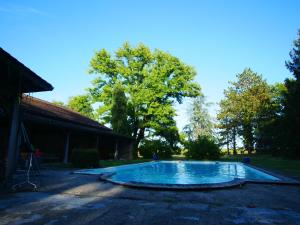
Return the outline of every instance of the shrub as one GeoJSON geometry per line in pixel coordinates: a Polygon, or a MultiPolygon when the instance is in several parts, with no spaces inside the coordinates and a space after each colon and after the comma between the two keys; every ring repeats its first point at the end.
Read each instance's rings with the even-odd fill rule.
{"type": "Polygon", "coordinates": [[[187,152],[186,153],[186,157],[192,159],[203,159],[214,160],[219,159],[220,155],[221,155],[219,147],[212,138],[211,138],[204,136],[202,137],[200,137],[194,141],[189,141],[191,142],[186,143],[187,152]]]}
{"type": "Polygon", "coordinates": [[[74,167],[83,168],[99,167],[99,154],[97,150],[98,149],[73,149],[71,159],[72,164],[74,167]]]}
{"type": "Polygon", "coordinates": [[[139,149],[139,153],[146,159],[151,159],[154,152],[155,153],[158,155],[159,159],[166,159],[171,158],[172,154],[172,150],[170,146],[165,142],[160,140],[144,140],[139,149]]]}

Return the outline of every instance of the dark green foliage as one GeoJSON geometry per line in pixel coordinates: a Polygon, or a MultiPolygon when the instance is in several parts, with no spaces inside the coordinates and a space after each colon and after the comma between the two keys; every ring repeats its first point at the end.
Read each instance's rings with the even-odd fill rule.
{"type": "Polygon", "coordinates": [[[287,156],[300,158],[300,97],[300,29],[298,32],[298,39],[294,41],[294,47],[290,53],[291,61],[286,62],[287,67],[294,76],[295,78],[294,80],[290,79],[285,80],[285,84],[287,89],[287,93],[284,98],[283,119],[282,119],[283,131],[284,132],[282,136],[283,138],[282,146],[284,149],[287,156]]]}
{"type": "Polygon", "coordinates": [[[112,127],[114,132],[125,135],[130,135],[129,123],[127,118],[128,116],[127,107],[127,100],[124,91],[124,89],[120,83],[117,83],[114,88],[113,92],[113,96],[111,114],[111,121],[112,127]]]}
{"type": "Polygon", "coordinates": [[[272,86],[268,85],[261,77],[249,70],[245,70],[238,78],[238,82],[234,83],[225,93],[226,98],[220,103],[221,109],[218,118],[220,122],[219,128],[222,129],[222,133],[224,143],[230,142],[230,131],[234,126],[237,130],[237,134],[242,136],[245,148],[250,151],[254,148],[259,153],[269,153],[273,155],[277,155],[295,158],[300,158],[300,78],[300,29],[298,33],[298,38],[294,43],[294,47],[290,53],[291,60],[286,62],[286,66],[294,76],[294,79],[286,79],[285,84],[276,84],[272,86]]]}
{"type": "Polygon", "coordinates": [[[298,32],[298,39],[294,41],[294,47],[290,53],[291,60],[286,62],[286,66],[294,76],[294,79],[286,79],[284,84],[276,84],[272,86],[268,85],[262,78],[250,70],[246,70],[238,76],[238,82],[234,83],[225,93],[226,98],[220,104],[221,109],[218,118],[220,122],[221,135],[223,136],[223,142],[228,144],[230,141],[230,131],[233,127],[237,128],[237,134],[242,136],[245,148],[251,152],[254,148],[259,153],[268,153],[274,155],[278,155],[296,158],[300,158],[300,78],[300,29],[298,32]]]}
{"type": "Polygon", "coordinates": [[[286,62],[286,66],[289,70],[294,76],[297,81],[299,81],[300,79],[300,28],[298,31],[298,40],[297,38],[294,42],[294,47],[290,53],[290,55],[291,61],[286,62]]]}
{"type": "Polygon", "coordinates": [[[294,43],[295,46],[290,53],[291,61],[285,63],[287,67],[293,74],[295,79],[286,79],[284,85],[278,85],[274,90],[272,107],[269,107],[265,114],[267,116],[262,116],[258,127],[256,136],[257,140],[257,150],[264,153],[270,153],[273,155],[277,155],[294,158],[300,158],[300,103],[299,99],[300,95],[300,53],[300,30],[299,32],[299,38],[294,43]]]}
{"type": "Polygon", "coordinates": [[[99,167],[99,154],[97,150],[98,149],[74,149],[72,150],[71,161],[72,165],[77,168],[94,168],[99,167]]]}
{"type": "Polygon", "coordinates": [[[172,154],[174,154],[178,153],[179,149],[178,144],[180,143],[180,139],[178,129],[176,126],[176,122],[171,116],[168,121],[164,122],[160,122],[160,126],[156,127],[156,128],[155,132],[151,135],[148,136],[156,137],[160,138],[161,142],[162,142],[166,143],[164,144],[170,147],[167,148],[170,148],[172,152],[172,154]]]}
{"type": "Polygon", "coordinates": [[[283,103],[284,95],[286,94],[287,90],[284,84],[280,83],[271,86],[272,97],[270,107],[265,107],[258,117],[259,121],[257,122],[257,126],[254,134],[256,142],[256,151],[259,153],[266,153],[274,155],[280,155],[282,152],[282,147],[281,149],[283,137],[282,136],[283,132],[282,123],[282,117],[283,103]]]}
{"type": "Polygon", "coordinates": [[[272,104],[272,93],[271,88],[262,77],[262,76],[254,72],[247,67],[242,73],[237,75],[237,82],[231,82],[232,85],[225,92],[225,99],[222,100],[220,104],[220,112],[218,113],[219,127],[221,130],[220,134],[223,136],[224,143],[232,142],[235,147],[236,139],[237,134],[242,138],[245,149],[249,152],[253,152],[256,143],[255,138],[255,134],[256,130],[264,116],[269,116],[265,113],[272,104]]]}
{"type": "Polygon", "coordinates": [[[202,136],[197,138],[197,139],[193,141],[189,141],[186,145],[187,150],[186,157],[190,159],[205,160],[214,160],[219,159],[220,155],[220,151],[219,147],[212,138],[204,136],[202,136]]]}
{"type": "Polygon", "coordinates": [[[89,91],[95,102],[100,103],[97,111],[101,120],[105,123],[111,122],[112,98],[115,85],[119,82],[124,88],[124,92],[127,99],[127,114],[129,123],[130,132],[135,140],[135,146],[133,150],[133,157],[137,158],[138,155],[137,148],[140,142],[145,138],[145,134],[157,132],[161,124],[167,125],[176,115],[174,103],[182,103],[184,97],[197,97],[200,93],[200,86],[192,80],[197,76],[194,68],[185,64],[179,59],[166,52],[157,49],[153,51],[142,43],[135,47],[131,46],[129,43],[126,43],[113,54],[103,49],[96,52],[90,63],[90,73],[98,74],[89,91]]]}
{"type": "Polygon", "coordinates": [[[152,158],[153,154],[154,153],[156,153],[158,155],[159,159],[170,159],[172,155],[172,149],[168,144],[167,142],[160,140],[143,140],[139,149],[140,154],[142,155],[144,159],[148,159],[152,158]]]}
{"type": "Polygon", "coordinates": [[[288,92],[285,97],[283,114],[282,125],[283,125],[282,130],[284,132],[282,136],[283,138],[282,146],[285,150],[285,154],[290,157],[295,157],[300,158],[300,80],[293,81],[288,79],[285,83],[288,90],[288,92]]]}

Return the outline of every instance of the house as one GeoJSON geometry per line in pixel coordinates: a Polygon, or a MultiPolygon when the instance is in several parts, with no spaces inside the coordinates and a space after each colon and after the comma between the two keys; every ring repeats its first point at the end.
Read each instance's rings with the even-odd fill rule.
{"type": "Polygon", "coordinates": [[[18,150],[20,119],[20,103],[23,93],[28,93],[53,90],[52,85],[48,83],[12,56],[1,48],[0,49],[0,181],[4,180],[8,181],[10,180],[15,169],[18,155],[18,150]]]}
{"type": "Polygon", "coordinates": [[[49,158],[67,163],[74,148],[97,148],[101,159],[113,158],[118,152],[118,158],[130,159],[134,139],[118,134],[114,133],[111,129],[101,125],[97,122],[64,107],[57,106],[51,103],[23,94],[44,91],[49,91],[53,90],[53,86],[40,77],[0,47],[0,182],[9,183],[16,168],[21,144],[21,122],[27,131],[31,143],[35,148],[39,148],[49,158]]]}
{"type": "Polygon", "coordinates": [[[126,136],[114,133],[111,129],[100,124],[96,121],[82,115],[72,110],[62,106],[58,106],[43,100],[29,96],[23,96],[21,103],[21,108],[23,112],[23,120],[33,146],[40,149],[45,155],[45,160],[50,160],[63,162],[67,163],[72,153],[72,150],[76,148],[91,148],[98,149],[100,158],[103,159],[110,159],[114,158],[115,152],[118,151],[118,158],[127,159],[131,159],[131,153],[134,139],[126,136]]]}

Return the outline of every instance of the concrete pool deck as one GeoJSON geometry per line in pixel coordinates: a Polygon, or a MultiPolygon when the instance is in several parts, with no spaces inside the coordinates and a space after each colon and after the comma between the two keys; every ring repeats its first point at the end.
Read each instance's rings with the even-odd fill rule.
{"type": "Polygon", "coordinates": [[[105,224],[110,225],[133,224],[168,224],[172,225],[187,224],[283,224],[300,224],[300,186],[261,184],[249,184],[239,187],[228,189],[205,191],[161,191],[129,188],[98,180],[96,176],[90,175],[70,174],[71,170],[49,170],[42,170],[42,175],[37,178],[40,185],[39,192],[0,193],[0,224],[73,224],[105,224]]]}

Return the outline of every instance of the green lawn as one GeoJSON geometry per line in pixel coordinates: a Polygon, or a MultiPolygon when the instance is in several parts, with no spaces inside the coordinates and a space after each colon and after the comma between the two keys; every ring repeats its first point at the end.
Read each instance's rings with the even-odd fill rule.
{"type": "MultiPolygon", "coordinates": [[[[110,167],[124,165],[129,164],[147,162],[152,160],[150,159],[138,159],[134,160],[100,160],[99,162],[99,166],[102,168],[106,167],[110,167]]],[[[71,163],[66,164],[59,162],[61,163],[43,163],[43,167],[47,168],[56,169],[65,169],[74,168],[71,163]]],[[[78,169],[80,169],[79,167],[78,169]]]]}
{"type": "Polygon", "coordinates": [[[100,167],[110,167],[122,165],[128,164],[139,163],[151,161],[151,159],[137,159],[135,160],[100,160],[100,167]]]}
{"type": "MultiPolygon", "coordinates": [[[[281,174],[286,175],[300,179],[300,160],[291,160],[274,157],[267,155],[234,155],[236,156],[231,155],[229,156],[225,155],[219,160],[222,161],[234,161],[241,162],[244,157],[250,157],[252,165],[268,170],[276,172],[281,174]]],[[[140,163],[144,162],[151,161],[151,159],[138,159],[136,160],[100,160],[100,166],[103,167],[107,167],[116,166],[135,163],[140,163]]],[[[184,158],[182,157],[176,156],[173,160],[175,159],[184,160],[184,158]]]]}
{"type": "Polygon", "coordinates": [[[267,155],[238,155],[234,156],[230,155],[231,156],[225,156],[221,158],[221,161],[242,161],[243,156],[244,157],[250,157],[252,165],[265,169],[280,173],[284,175],[292,176],[293,177],[300,178],[300,160],[282,159],[283,158],[274,157],[267,155]]]}
{"type": "MultiPolygon", "coordinates": [[[[252,165],[281,174],[293,177],[300,179],[300,160],[282,159],[283,158],[274,157],[267,155],[254,155],[249,154],[245,155],[232,155],[228,156],[226,155],[221,158],[220,161],[234,161],[241,162],[244,157],[250,157],[252,165]]],[[[137,159],[135,160],[100,160],[100,167],[109,167],[122,165],[135,163],[139,163],[151,161],[151,159],[137,159]]],[[[47,167],[63,169],[64,168],[70,168],[72,164],[52,163],[47,164],[42,164],[47,167]]],[[[185,158],[181,155],[175,155],[172,160],[184,160],[185,158]]]]}

